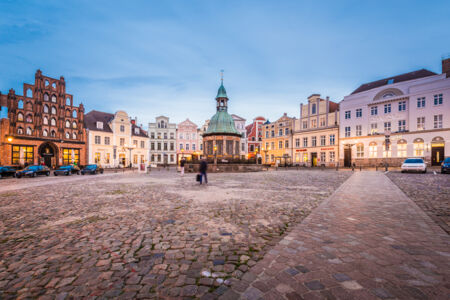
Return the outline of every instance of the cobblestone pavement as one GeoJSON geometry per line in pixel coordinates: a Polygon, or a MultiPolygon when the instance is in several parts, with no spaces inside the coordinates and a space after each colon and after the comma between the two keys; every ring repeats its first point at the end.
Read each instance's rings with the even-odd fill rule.
{"type": "MultiPolygon", "coordinates": [[[[70,184],[48,178],[50,185],[0,192],[0,299],[19,298],[63,299],[68,298],[165,298],[190,297],[217,298],[230,290],[231,283],[247,278],[248,270],[288,232],[344,182],[352,173],[344,172],[312,170],[230,174],[209,174],[209,186],[199,186],[194,181],[194,173],[181,178],[173,172],[157,172],[150,174],[129,174],[114,176],[92,176],[77,180],[70,184]]],[[[34,179],[24,179],[21,184],[25,186],[34,179]]],[[[1,186],[9,184],[3,180],[1,186]]]]}
{"type": "Polygon", "coordinates": [[[450,234],[450,174],[440,174],[440,172],[433,173],[433,171],[429,172],[426,174],[392,172],[387,174],[390,179],[409,197],[421,208],[439,225],[448,233],[450,234]]]}
{"type": "Polygon", "coordinates": [[[242,281],[233,282],[232,288],[223,295],[222,299],[235,299],[239,297],[246,299],[448,299],[450,292],[450,240],[448,235],[437,225],[393,183],[381,172],[365,172],[356,173],[286,236],[246,273],[242,281]]]}

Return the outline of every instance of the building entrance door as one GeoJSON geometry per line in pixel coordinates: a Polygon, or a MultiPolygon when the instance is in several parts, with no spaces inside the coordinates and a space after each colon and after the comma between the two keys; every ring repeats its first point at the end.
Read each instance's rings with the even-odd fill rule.
{"type": "Polygon", "coordinates": [[[313,152],[312,154],[311,152],[311,157],[312,167],[316,167],[317,165],[317,153],[313,152]]]}
{"type": "Polygon", "coordinates": [[[351,148],[349,147],[345,147],[344,150],[344,167],[351,167],[351,148]]]}
{"type": "Polygon", "coordinates": [[[442,143],[438,143],[440,144],[432,144],[431,158],[431,162],[432,166],[439,166],[442,162],[444,158],[444,144],[442,143]]]}
{"type": "MultiPolygon", "coordinates": [[[[52,168],[52,160],[55,156],[56,153],[54,145],[49,143],[43,143],[39,148],[39,155],[41,156],[44,163],[47,167],[52,168]]],[[[57,163],[55,160],[55,164],[57,164],[57,163]]]]}

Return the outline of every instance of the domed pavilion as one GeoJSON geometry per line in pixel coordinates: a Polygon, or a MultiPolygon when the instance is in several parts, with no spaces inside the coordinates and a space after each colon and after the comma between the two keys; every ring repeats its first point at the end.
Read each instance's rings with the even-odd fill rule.
{"type": "Polygon", "coordinates": [[[203,144],[204,154],[209,159],[236,159],[240,157],[240,146],[241,135],[235,127],[234,121],[232,117],[228,112],[228,97],[222,80],[216,98],[216,114],[211,119],[207,130],[203,135],[203,144]]]}

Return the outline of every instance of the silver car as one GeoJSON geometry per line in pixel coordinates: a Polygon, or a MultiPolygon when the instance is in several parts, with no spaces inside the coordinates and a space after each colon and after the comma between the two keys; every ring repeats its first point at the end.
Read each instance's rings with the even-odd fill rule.
{"type": "Polygon", "coordinates": [[[402,173],[411,171],[418,172],[426,173],[427,171],[427,166],[423,159],[421,158],[409,158],[405,160],[401,166],[401,171],[402,173]]]}

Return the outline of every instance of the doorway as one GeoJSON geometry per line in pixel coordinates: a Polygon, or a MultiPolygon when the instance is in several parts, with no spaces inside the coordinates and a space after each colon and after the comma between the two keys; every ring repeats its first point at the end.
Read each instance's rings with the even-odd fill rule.
{"type": "Polygon", "coordinates": [[[348,147],[348,146],[344,148],[344,167],[351,167],[351,147],[348,147]]]}
{"type": "Polygon", "coordinates": [[[312,167],[316,167],[317,165],[317,153],[315,152],[313,152],[312,151],[311,156],[312,167]]]}
{"type": "MultiPolygon", "coordinates": [[[[53,144],[49,143],[43,143],[39,148],[39,154],[41,157],[43,162],[47,167],[52,168],[53,166],[52,162],[54,161],[53,159],[56,157],[56,148],[53,144]]],[[[56,160],[55,160],[55,164],[56,164],[56,160]]]]}
{"type": "Polygon", "coordinates": [[[444,143],[433,143],[431,147],[431,165],[434,166],[439,166],[442,162],[444,159],[444,143]]]}

